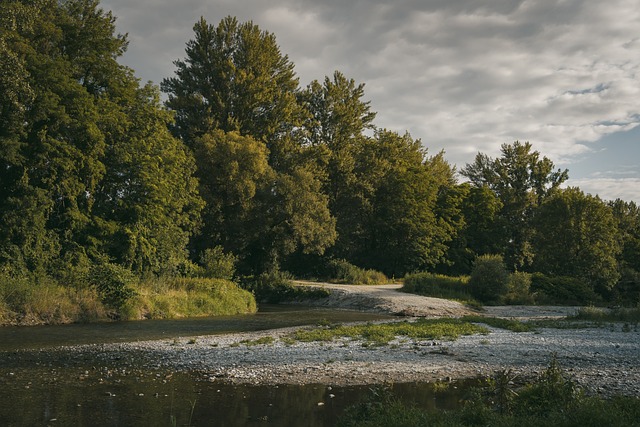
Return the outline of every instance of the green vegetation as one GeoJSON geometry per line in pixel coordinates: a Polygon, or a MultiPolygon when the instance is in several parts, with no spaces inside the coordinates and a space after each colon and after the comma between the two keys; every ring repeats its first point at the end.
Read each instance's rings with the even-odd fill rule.
{"type": "Polygon", "coordinates": [[[497,328],[509,330],[513,332],[529,332],[535,329],[531,324],[515,320],[498,318],[493,317],[475,316],[465,316],[460,319],[467,322],[482,323],[497,328]]]}
{"type": "Polygon", "coordinates": [[[369,400],[347,409],[337,425],[343,427],[412,427],[427,426],[446,427],[469,426],[535,426],[546,425],[574,427],[611,425],[620,426],[640,426],[640,400],[636,397],[614,397],[609,399],[593,396],[588,396],[568,377],[562,372],[554,358],[546,370],[534,381],[523,386],[514,386],[510,372],[503,372],[490,379],[485,386],[475,390],[465,402],[461,409],[448,411],[426,411],[413,406],[404,405],[389,392],[374,391],[369,400]]]}
{"type": "Polygon", "coordinates": [[[389,279],[382,273],[371,269],[363,269],[356,266],[343,259],[332,259],[327,262],[322,279],[330,282],[351,284],[358,285],[375,285],[388,283],[389,279]]]}
{"type": "Polygon", "coordinates": [[[415,273],[406,275],[403,282],[403,286],[401,290],[408,293],[413,293],[426,296],[473,302],[468,284],[469,276],[454,277],[438,274],[424,272],[422,273],[415,273]]]}
{"type": "Polygon", "coordinates": [[[580,320],[600,322],[623,322],[634,323],[636,324],[640,322],[640,307],[632,308],[623,308],[605,309],[593,307],[586,307],[580,309],[575,315],[568,318],[570,320],[580,320]]]}
{"type": "MultiPolygon", "coordinates": [[[[256,278],[250,287],[260,299],[262,290],[292,299],[291,289],[271,283],[280,270],[309,274],[331,266],[330,279],[352,283],[378,283],[418,271],[470,277],[469,293],[482,302],[609,303],[633,307],[640,303],[640,210],[634,202],[600,200],[574,188],[560,188],[569,177],[527,143],[503,144],[500,157],[493,159],[481,153],[460,171],[470,182],[458,183],[455,167],[446,161],[443,152],[433,154],[414,136],[378,128],[363,86],[338,71],[302,87],[287,54],[282,53],[273,34],[230,16],[211,26],[203,17],[193,26],[193,39],[186,42],[185,58],[176,60],[175,76],[142,86],[134,71],[118,62],[128,47],[127,35],[115,34],[115,16],[101,9],[99,0],[7,0],[0,3],[0,280],[0,318],[47,322],[102,317],[101,310],[118,314],[147,291],[140,285],[177,277],[256,278]],[[160,88],[167,96],[161,104],[160,88]]],[[[432,283],[430,291],[449,292],[453,286],[432,283]]]]}
{"type": "Polygon", "coordinates": [[[242,279],[242,287],[252,293],[259,302],[276,304],[277,303],[297,301],[302,301],[312,299],[326,298],[330,294],[329,290],[317,288],[309,288],[301,286],[294,286],[291,282],[291,276],[283,272],[278,271],[276,272],[264,273],[256,277],[246,277],[242,279]]]}
{"type": "Polygon", "coordinates": [[[423,340],[446,339],[453,340],[462,335],[470,335],[480,333],[488,333],[487,329],[462,320],[452,319],[421,319],[414,322],[400,322],[346,326],[336,325],[324,328],[318,328],[310,330],[304,329],[294,332],[290,337],[295,340],[304,342],[323,341],[332,341],[339,338],[362,339],[365,343],[383,345],[400,336],[423,340]]]}

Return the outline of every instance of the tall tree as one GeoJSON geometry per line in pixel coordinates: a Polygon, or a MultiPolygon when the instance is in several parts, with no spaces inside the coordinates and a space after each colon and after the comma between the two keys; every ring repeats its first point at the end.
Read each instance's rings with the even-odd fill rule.
{"type": "Polygon", "coordinates": [[[166,129],[170,116],[160,108],[157,90],[150,87],[141,88],[132,71],[116,62],[127,48],[127,38],[115,34],[115,18],[101,9],[97,0],[38,1],[14,0],[0,4],[0,17],[4,22],[0,46],[6,56],[17,63],[14,69],[3,69],[1,88],[12,95],[2,99],[2,118],[10,124],[2,130],[0,215],[3,226],[0,235],[0,252],[6,261],[30,270],[61,271],[59,263],[111,258],[139,269],[156,270],[170,258],[182,259],[186,257],[184,242],[196,223],[198,200],[192,178],[192,160],[166,129]],[[140,244],[150,245],[144,257],[131,255],[140,244]],[[116,244],[115,235],[130,235],[127,244],[116,244]]]}
{"type": "Polygon", "coordinates": [[[554,163],[546,157],[540,157],[540,153],[532,150],[531,144],[516,141],[512,144],[503,144],[501,148],[502,156],[495,159],[479,152],[473,163],[467,165],[461,170],[461,174],[469,179],[472,184],[477,187],[486,186],[496,194],[503,205],[498,218],[501,233],[500,240],[502,244],[506,265],[512,269],[519,269],[530,265],[533,254],[530,247],[531,228],[530,223],[534,209],[538,206],[564,182],[568,179],[568,170],[554,170],[554,163]]]}
{"type": "Polygon", "coordinates": [[[295,251],[322,253],[335,241],[335,221],[329,213],[328,200],[323,194],[314,155],[303,139],[302,123],[308,113],[298,102],[298,80],[287,56],[281,54],[273,34],[261,30],[251,22],[239,23],[235,18],[227,17],[216,26],[209,25],[203,18],[194,26],[195,38],[187,43],[186,59],[175,62],[177,68],[175,77],[162,81],[162,88],[169,95],[166,105],[176,113],[175,133],[198,154],[198,174],[207,204],[204,232],[195,243],[201,251],[208,245],[222,244],[227,249],[246,251],[238,254],[248,269],[255,271],[277,267],[284,257],[295,251]],[[247,170],[237,173],[231,169],[236,166],[249,165],[247,170]],[[221,179],[225,184],[224,188],[217,183],[221,179]],[[236,245],[231,235],[239,238],[236,245]],[[291,199],[295,193],[297,201],[291,199]],[[265,165],[263,155],[267,156],[265,165]]]}
{"type": "Polygon", "coordinates": [[[288,165],[288,157],[295,148],[291,140],[304,116],[304,111],[297,102],[298,81],[294,71],[294,66],[287,56],[282,54],[273,34],[262,30],[251,22],[239,23],[236,17],[225,17],[217,26],[209,25],[203,17],[194,26],[195,38],[186,43],[186,59],[174,61],[176,66],[175,77],[164,79],[161,85],[162,90],[168,94],[167,106],[176,113],[175,134],[180,137],[189,145],[197,138],[217,128],[226,132],[238,131],[266,144],[271,156],[270,164],[279,170],[288,165]]]}
{"type": "Polygon", "coordinates": [[[597,292],[604,296],[613,288],[619,278],[617,257],[621,250],[620,241],[616,222],[610,208],[596,196],[586,195],[577,188],[569,188],[555,192],[538,209],[535,220],[535,234],[532,242],[535,255],[533,266],[535,270],[551,276],[568,276],[582,279],[597,292]]]}

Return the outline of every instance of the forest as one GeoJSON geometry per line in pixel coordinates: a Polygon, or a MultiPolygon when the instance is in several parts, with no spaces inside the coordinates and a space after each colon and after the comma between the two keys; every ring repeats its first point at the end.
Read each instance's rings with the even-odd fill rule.
{"type": "Polygon", "coordinates": [[[176,58],[174,75],[156,83],[141,84],[134,71],[118,62],[128,47],[127,35],[116,34],[115,16],[101,8],[98,0],[4,0],[0,5],[0,319],[21,310],[30,295],[44,289],[44,299],[72,295],[70,304],[89,305],[93,294],[108,306],[120,307],[134,295],[145,294],[141,283],[152,283],[157,295],[182,287],[212,289],[204,279],[231,280],[285,272],[297,277],[325,278],[336,264],[383,272],[390,279],[421,272],[451,276],[469,276],[477,259],[494,256],[510,272],[530,273],[540,286],[567,288],[579,301],[631,305],[640,304],[640,209],[633,201],[606,201],[565,184],[569,175],[527,142],[505,141],[497,159],[479,152],[472,163],[459,168],[448,163],[443,152],[429,153],[426,143],[409,134],[378,128],[363,85],[338,71],[302,85],[288,56],[280,50],[274,34],[230,16],[213,25],[202,18],[195,24],[183,58],[176,58]]]}

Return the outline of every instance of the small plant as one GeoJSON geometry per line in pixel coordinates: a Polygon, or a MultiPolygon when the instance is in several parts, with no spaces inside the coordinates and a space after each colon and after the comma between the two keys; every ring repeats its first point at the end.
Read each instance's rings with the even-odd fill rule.
{"type": "Polygon", "coordinates": [[[225,253],[221,246],[215,246],[215,247],[207,249],[201,255],[200,260],[206,276],[212,278],[224,279],[231,280],[234,275],[237,261],[237,257],[230,253],[225,253]]]}
{"type": "Polygon", "coordinates": [[[262,337],[255,340],[244,340],[240,341],[240,344],[242,344],[248,347],[260,345],[268,345],[272,344],[276,341],[273,337],[269,336],[264,336],[266,337],[262,337]]]}
{"type": "Polygon", "coordinates": [[[509,330],[513,332],[529,332],[533,330],[533,326],[527,323],[515,320],[491,317],[479,316],[465,316],[461,319],[468,322],[478,323],[482,323],[494,327],[502,329],[509,330]]]}

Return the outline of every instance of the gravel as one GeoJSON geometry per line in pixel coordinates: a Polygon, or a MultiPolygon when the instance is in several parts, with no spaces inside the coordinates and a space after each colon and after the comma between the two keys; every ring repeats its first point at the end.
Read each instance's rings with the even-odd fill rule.
{"type": "MultiPolygon", "coordinates": [[[[622,394],[640,397],[640,327],[636,325],[610,324],[599,327],[581,327],[572,329],[539,328],[532,332],[517,333],[489,327],[490,332],[485,335],[464,336],[454,341],[419,341],[401,337],[384,346],[367,346],[362,341],[341,339],[328,343],[312,343],[292,342],[284,337],[299,328],[292,328],[246,333],[126,343],[67,347],[55,350],[79,359],[88,354],[112,366],[136,364],[147,369],[194,372],[206,380],[248,384],[303,384],[356,385],[401,382],[451,380],[491,375],[508,369],[524,380],[535,377],[547,367],[554,354],[563,369],[588,391],[604,395],[622,394]],[[269,336],[271,343],[254,345],[250,342],[269,336]]],[[[333,297],[333,306],[376,310],[397,313],[420,312],[426,317],[453,317],[468,314],[469,309],[453,302],[398,293],[396,289],[387,287],[373,291],[368,287],[361,287],[356,291],[349,289],[333,297]]],[[[557,307],[505,307],[489,309],[488,315],[526,319],[557,318],[575,312],[575,308],[557,307]]],[[[403,317],[397,321],[411,321],[416,317],[403,317]]]]}

